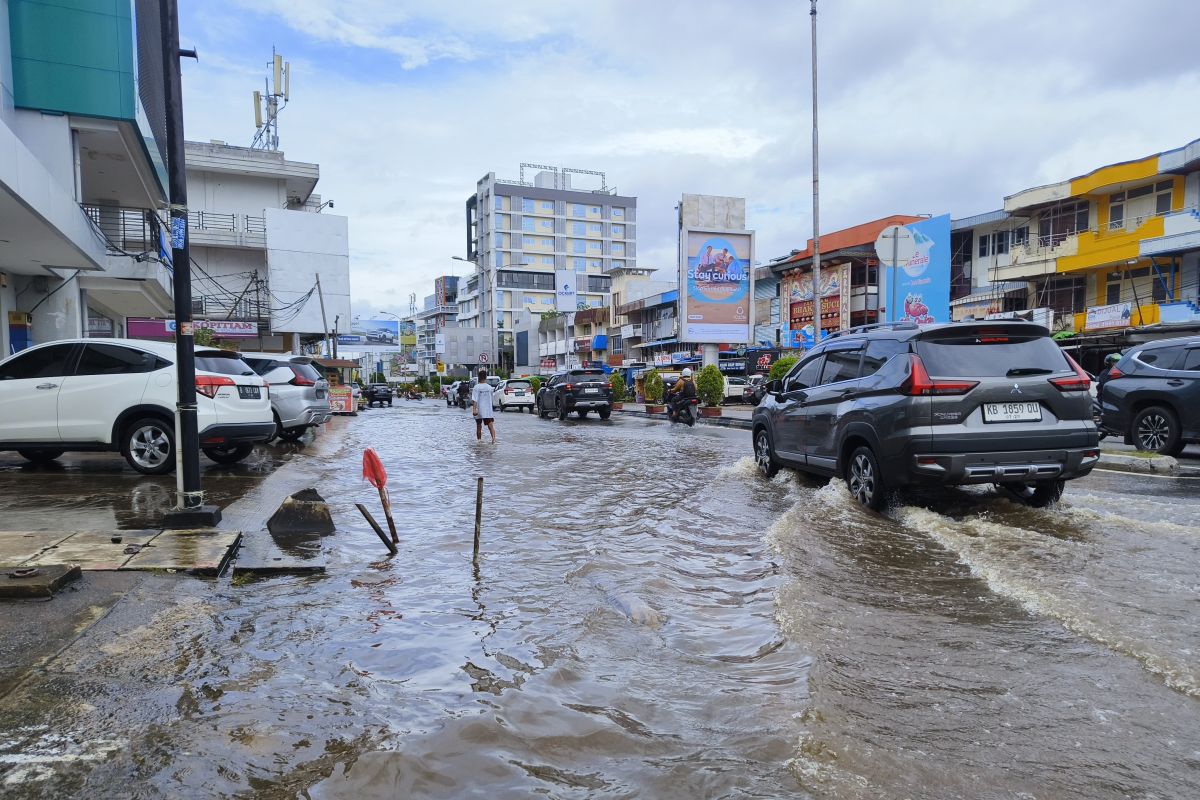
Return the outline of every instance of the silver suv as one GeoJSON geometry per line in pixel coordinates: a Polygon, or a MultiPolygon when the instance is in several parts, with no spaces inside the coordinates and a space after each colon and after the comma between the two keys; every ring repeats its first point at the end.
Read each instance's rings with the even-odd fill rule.
{"type": "Polygon", "coordinates": [[[287,441],[298,441],[308,428],[323,424],[332,417],[328,391],[328,383],[309,357],[290,354],[242,353],[242,359],[268,383],[276,427],[276,436],[287,441]]]}
{"type": "Polygon", "coordinates": [[[1099,463],[1098,434],[1092,414],[1088,375],[1053,342],[1045,328],[1025,322],[985,322],[923,326],[890,324],[856,329],[830,338],[804,356],[782,381],[773,381],[753,416],[752,433],[756,462],[763,473],[771,477],[783,466],[845,479],[855,499],[868,508],[879,510],[893,491],[909,486],[993,483],[1029,505],[1044,506],[1060,498],[1066,480],[1086,475],[1099,463]]]}

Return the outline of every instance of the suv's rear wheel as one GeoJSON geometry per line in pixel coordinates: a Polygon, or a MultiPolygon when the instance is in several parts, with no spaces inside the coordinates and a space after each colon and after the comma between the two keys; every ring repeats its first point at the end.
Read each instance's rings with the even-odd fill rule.
{"type": "Polygon", "coordinates": [[[569,413],[565,404],[560,400],[556,400],[557,416],[560,421],[566,419],[569,413]]]}
{"type": "Polygon", "coordinates": [[[606,420],[610,418],[611,414],[611,407],[603,407],[597,410],[598,415],[601,420],[606,420]]]}
{"type": "Polygon", "coordinates": [[[253,444],[227,444],[203,449],[204,454],[214,462],[225,465],[238,463],[253,451],[253,444]]]}
{"type": "Polygon", "coordinates": [[[302,438],[308,428],[305,426],[297,426],[290,428],[279,428],[277,434],[280,439],[290,442],[295,442],[302,438]]]}
{"type": "Polygon", "coordinates": [[[880,510],[886,502],[887,496],[878,462],[872,450],[866,446],[859,446],[852,454],[846,470],[845,480],[852,495],[857,502],[868,509],[876,511],[880,510]]]}
{"type": "Polygon", "coordinates": [[[767,478],[772,478],[778,473],[780,466],[774,457],[770,436],[766,429],[762,428],[755,433],[754,442],[755,462],[760,472],[767,478]]]}
{"type": "Polygon", "coordinates": [[[1042,481],[998,484],[999,487],[1021,503],[1036,508],[1043,508],[1057,502],[1062,496],[1065,486],[1065,480],[1046,480],[1042,481]]]}
{"type": "Polygon", "coordinates": [[[125,427],[122,433],[121,444],[121,452],[131,467],[142,474],[156,475],[168,473],[175,465],[175,448],[173,424],[154,418],[142,418],[125,427]]]}
{"type": "Polygon", "coordinates": [[[587,409],[577,409],[575,413],[579,419],[583,419],[587,417],[588,412],[587,409]]]}
{"type": "Polygon", "coordinates": [[[59,449],[20,449],[16,452],[29,461],[35,463],[47,463],[56,459],[62,455],[66,451],[59,449]]]}
{"type": "Polygon", "coordinates": [[[1177,455],[1183,448],[1180,425],[1176,416],[1170,409],[1160,406],[1151,406],[1140,411],[1134,418],[1132,424],[1132,437],[1136,446],[1143,451],[1154,452],[1167,455],[1177,455]]]}

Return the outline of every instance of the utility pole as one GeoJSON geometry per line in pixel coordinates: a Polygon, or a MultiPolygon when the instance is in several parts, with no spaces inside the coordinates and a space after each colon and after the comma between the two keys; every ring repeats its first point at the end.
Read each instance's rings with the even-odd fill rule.
{"type": "Polygon", "coordinates": [[[338,331],[340,319],[340,315],[335,315],[335,322],[332,341],[333,343],[333,358],[338,358],[338,331]]]}
{"type": "Polygon", "coordinates": [[[814,346],[821,342],[821,259],[819,225],[819,160],[818,137],[818,85],[817,54],[817,0],[810,0],[812,85],[812,140],[813,204],[813,282],[814,304],[814,346]]]}
{"type": "Polygon", "coordinates": [[[324,335],[327,357],[333,358],[326,316],[321,286],[319,272],[316,276],[316,286],[319,298],[322,320],[322,326],[324,335]]]}
{"type": "Polygon", "coordinates": [[[175,427],[177,499],[175,508],[164,516],[163,526],[171,528],[212,527],[221,520],[219,507],[203,504],[199,466],[199,445],[195,375],[195,359],[186,181],[185,140],[183,121],[180,58],[184,56],[196,58],[196,51],[182,51],[180,47],[177,0],[160,0],[160,31],[163,56],[164,101],[166,108],[166,141],[172,253],[174,307],[176,326],[177,399],[175,427]]]}

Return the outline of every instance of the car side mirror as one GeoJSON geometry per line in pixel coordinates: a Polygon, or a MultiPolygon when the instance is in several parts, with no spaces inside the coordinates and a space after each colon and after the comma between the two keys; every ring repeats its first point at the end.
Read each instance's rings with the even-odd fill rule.
{"type": "Polygon", "coordinates": [[[777,399],[779,399],[783,392],[783,382],[780,380],[772,380],[767,383],[766,390],[777,399]]]}

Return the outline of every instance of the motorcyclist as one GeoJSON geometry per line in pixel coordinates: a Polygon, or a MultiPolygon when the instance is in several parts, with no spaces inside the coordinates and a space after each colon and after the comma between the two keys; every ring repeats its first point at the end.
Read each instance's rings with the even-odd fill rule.
{"type": "Polygon", "coordinates": [[[1121,353],[1111,353],[1105,357],[1102,368],[1097,376],[1096,384],[1097,394],[1097,398],[1099,398],[1103,387],[1109,378],[1111,370],[1122,357],[1121,353]]]}
{"type": "Polygon", "coordinates": [[[669,392],[669,400],[673,417],[677,415],[683,405],[690,402],[697,396],[697,392],[691,368],[684,368],[681,375],[669,392]]]}
{"type": "Polygon", "coordinates": [[[466,407],[472,388],[469,380],[464,380],[459,383],[457,390],[458,397],[457,399],[461,407],[466,407]]]}

